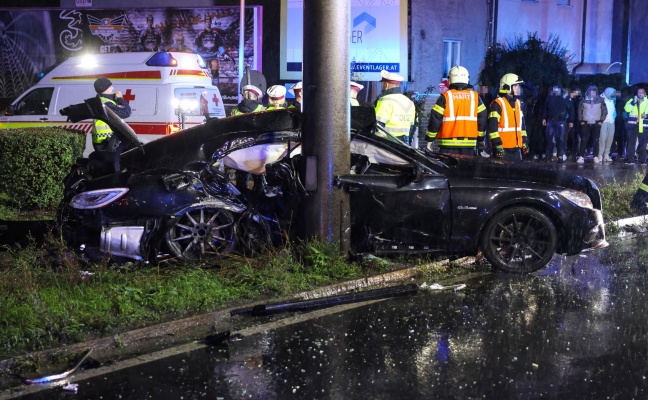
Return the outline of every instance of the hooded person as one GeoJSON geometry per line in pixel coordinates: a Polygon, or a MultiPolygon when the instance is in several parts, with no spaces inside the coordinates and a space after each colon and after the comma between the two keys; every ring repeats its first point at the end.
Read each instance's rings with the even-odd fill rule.
{"type": "Polygon", "coordinates": [[[584,98],[580,101],[578,109],[578,119],[580,126],[581,141],[577,163],[583,164],[587,149],[588,143],[591,137],[594,149],[594,163],[600,163],[599,155],[599,139],[601,126],[607,115],[607,109],[602,98],[598,95],[598,91],[597,87],[592,85],[587,88],[584,98]]]}
{"type": "Polygon", "coordinates": [[[265,109],[261,103],[260,100],[262,93],[261,89],[253,85],[247,85],[242,88],[242,94],[243,98],[241,102],[231,111],[231,116],[243,114],[253,112],[259,112],[265,110],[265,109]]]}
{"type": "Polygon", "coordinates": [[[545,153],[549,161],[550,156],[554,151],[553,147],[555,142],[557,161],[561,163],[566,161],[566,143],[565,136],[567,123],[569,128],[573,128],[573,112],[571,109],[571,103],[567,101],[563,95],[563,87],[557,82],[552,88],[545,102],[542,117],[542,125],[546,127],[545,153]]]}
{"type": "Polygon", "coordinates": [[[288,107],[285,96],[286,94],[286,90],[285,86],[281,85],[275,85],[267,88],[268,100],[268,107],[265,109],[268,110],[283,109],[288,107]]]}
{"type": "Polygon", "coordinates": [[[611,147],[614,139],[615,133],[616,105],[616,88],[608,87],[601,96],[604,101],[605,106],[607,110],[607,115],[601,126],[599,142],[599,149],[598,158],[603,162],[611,162],[612,160],[610,156],[611,147]]]}

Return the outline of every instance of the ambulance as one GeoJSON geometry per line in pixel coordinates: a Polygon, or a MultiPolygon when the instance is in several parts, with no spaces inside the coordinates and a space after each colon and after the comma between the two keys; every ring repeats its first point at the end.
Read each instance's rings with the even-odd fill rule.
{"type": "Polygon", "coordinates": [[[121,91],[132,110],[132,115],[124,120],[134,129],[143,144],[150,141],[205,122],[206,118],[220,118],[226,116],[219,88],[213,86],[209,70],[200,55],[189,53],[163,52],[133,52],[76,56],[65,61],[48,73],[34,86],[18,97],[0,118],[0,129],[30,127],[50,127],[55,126],[81,130],[87,133],[85,156],[93,151],[91,136],[93,121],[89,120],[72,124],[58,111],[72,104],[82,103],[84,99],[95,96],[94,81],[101,76],[111,80],[116,91],[121,91]]]}

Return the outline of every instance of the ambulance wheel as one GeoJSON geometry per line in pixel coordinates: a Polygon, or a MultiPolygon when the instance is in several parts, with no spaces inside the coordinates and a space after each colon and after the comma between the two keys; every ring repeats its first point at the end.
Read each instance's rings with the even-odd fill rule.
{"type": "Polygon", "coordinates": [[[176,222],[169,230],[166,235],[166,243],[173,255],[184,260],[196,260],[214,258],[218,258],[233,251],[236,245],[236,234],[234,220],[231,213],[220,208],[204,207],[186,211],[177,216],[176,222]]]}

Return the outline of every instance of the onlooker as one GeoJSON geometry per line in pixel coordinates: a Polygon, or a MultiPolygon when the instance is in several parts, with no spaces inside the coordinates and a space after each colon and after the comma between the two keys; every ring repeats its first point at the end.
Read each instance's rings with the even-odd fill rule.
{"type": "MultiPolygon", "coordinates": [[[[556,147],[557,157],[557,161],[561,163],[566,161],[565,126],[570,115],[570,105],[562,95],[562,87],[559,83],[552,86],[551,94],[546,98],[545,105],[543,112],[542,125],[546,127],[546,149],[545,153],[548,160],[550,156],[554,151],[554,142],[556,147]]],[[[568,122],[569,128],[573,128],[573,119],[568,122]]]]}
{"type": "Polygon", "coordinates": [[[265,109],[261,103],[260,100],[262,94],[262,90],[253,85],[247,85],[242,88],[242,95],[243,99],[231,112],[231,116],[253,112],[259,112],[265,109]]]}
{"type": "Polygon", "coordinates": [[[440,152],[453,154],[474,155],[478,144],[480,150],[484,150],[484,133],[487,117],[486,108],[478,94],[469,88],[469,75],[467,69],[461,66],[454,66],[449,73],[450,89],[440,95],[430,114],[427,132],[428,149],[431,149],[433,141],[437,141],[440,152]]]}
{"type": "Polygon", "coordinates": [[[518,98],[522,81],[516,74],[508,73],[501,78],[500,83],[499,97],[494,100],[491,104],[487,127],[496,158],[516,162],[522,162],[522,154],[527,154],[529,150],[524,118],[521,108],[521,103],[518,98]]]}
{"type": "MultiPolygon", "coordinates": [[[[103,77],[97,79],[94,83],[95,90],[102,103],[112,110],[118,116],[123,119],[131,116],[131,108],[124,98],[120,91],[115,92],[112,83],[109,79],[103,77]]],[[[94,120],[92,134],[92,138],[93,146],[96,151],[101,151],[116,152],[121,144],[120,140],[114,135],[112,130],[108,124],[100,120],[94,120]]]]}
{"type": "Polygon", "coordinates": [[[610,151],[611,149],[615,131],[616,105],[616,89],[609,87],[605,89],[605,90],[602,96],[604,100],[604,103],[607,109],[607,115],[601,126],[601,129],[599,143],[599,149],[598,158],[602,161],[607,162],[611,162],[610,151]]]}
{"type": "Polygon", "coordinates": [[[359,93],[364,87],[364,86],[358,83],[351,81],[350,84],[350,102],[351,106],[360,106],[360,102],[356,99],[359,93]]]}
{"type": "MultiPolygon", "coordinates": [[[[572,161],[577,161],[577,155],[579,151],[580,145],[580,123],[575,123],[573,127],[569,132],[567,136],[567,143],[568,151],[570,155],[572,161]]],[[[570,94],[569,99],[571,103],[571,109],[573,112],[572,120],[577,121],[577,115],[580,103],[582,99],[580,88],[576,87],[572,89],[570,94]]]]}
{"type": "Polygon", "coordinates": [[[645,163],[646,159],[646,146],[648,142],[648,134],[646,133],[644,124],[648,124],[648,110],[648,101],[646,101],[646,92],[644,88],[638,88],[635,96],[627,101],[624,109],[628,114],[628,118],[626,122],[626,135],[627,139],[626,146],[626,157],[625,162],[629,164],[634,163],[634,158],[636,150],[639,163],[645,163]]]}
{"type": "Polygon", "coordinates": [[[415,105],[412,101],[401,93],[400,84],[405,78],[397,74],[383,70],[381,71],[382,83],[382,92],[378,97],[375,104],[375,109],[377,125],[393,136],[408,144],[411,136],[415,127],[416,115],[415,105]]]}
{"type": "Polygon", "coordinates": [[[598,90],[596,86],[588,86],[584,100],[580,101],[578,112],[578,120],[580,121],[581,133],[580,153],[577,162],[584,163],[584,158],[586,154],[588,141],[592,135],[595,156],[593,160],[596,164],[600,162],[598,155],[599,151],[599,139],[601,124],[606,118],[607,114],[607,110],[602,99],[598,95],[598,90]]]}
{"type": "Polygon", "coordinates": [[[450,84],[448,80],[448,79],[443,78],[439,84],[439,90],[440,94],[442,94],[446,92],[450,89],[450,84]]]}
{"type": "Polygon", "coordinates": [[[288,107],[285,97],[286,92],[286,88],[282,85],[275,85],[267,88],[268,100],[268,107],[265,109],[268,110],[283,109],[288,107]]]}

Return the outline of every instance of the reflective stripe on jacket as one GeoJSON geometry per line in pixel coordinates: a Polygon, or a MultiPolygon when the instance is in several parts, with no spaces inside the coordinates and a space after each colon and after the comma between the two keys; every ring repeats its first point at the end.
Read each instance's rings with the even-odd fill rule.
{"type": "Polygon", "coordinates": [[[397,137],[404,136],[409,136],[412,125],[415,123],[416,112],[414,103],[405,96],[399,93],[393,93],[378,98],[375,109],[376,113],[376,120],[384,125],[385,130],[393,136],[397,137]]]}
{"type": "Polygon", "coordinates": [[[476,147],[477,138],[484,133],[479,131],[478,122],[478,114],[485,111],[485,106],[481,104],[477,93],[471,90],[461,90],[451,89],[441,95],[445,97],[445,108],[441,107],[439,103],[435,104],[433,111],[437,112],[443,116],[441,129],[435,137],[439,146],[465,147],[476,147]]]}
{"type": "Polygon", "coordinates": [[[490,137],[496,146],[497,139],[501,140],[502,147],[506,149],[518,148],[522,148],[524,142],[523,138],[527,134],[522,128],[522,116],[521,105],[519,99],[515,99],[515,108],[511,107],[509,101],[503,97],[497,97],[492,104],[498,103],[501,112],[501,116],[496,110],[492,111],[488,118],[498,118],[498,130],[495,132],[490,132],[490,137]]]}
{"type": "MultiPolygon", "coordinates": [[[[100,120],[94,120],[92,134],[92,143],[99,144],[113,136],[113,132],[109,126],[109,125],[104,122],[100,120]]],[[[107,98],[100,97],[101,102],[104,104],[109,103],[114,105],[118,104],[116,102],[107,98]]]]}

